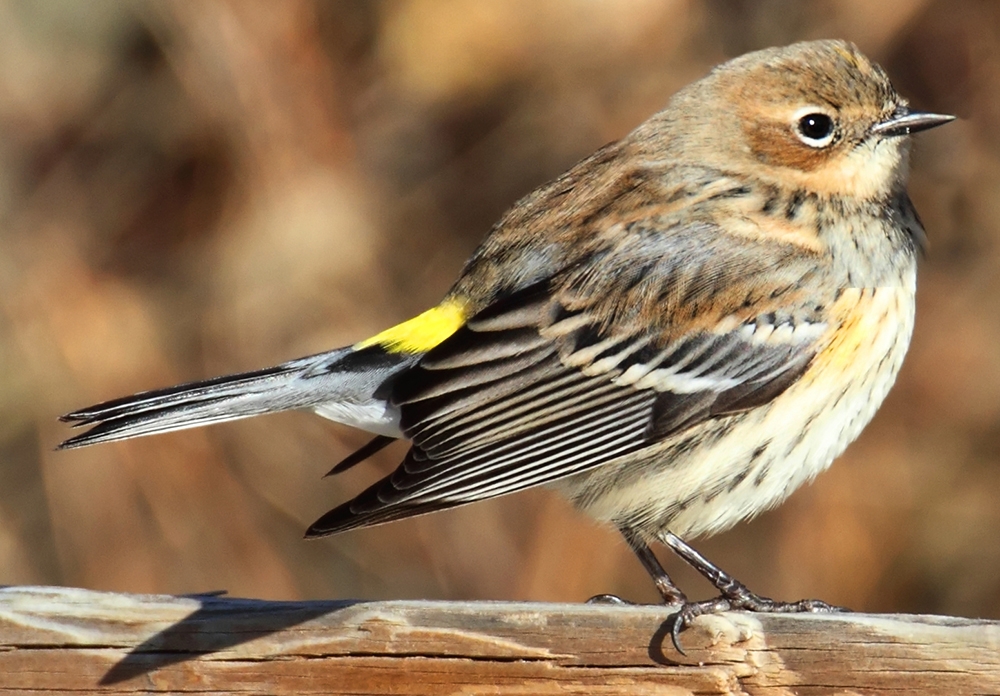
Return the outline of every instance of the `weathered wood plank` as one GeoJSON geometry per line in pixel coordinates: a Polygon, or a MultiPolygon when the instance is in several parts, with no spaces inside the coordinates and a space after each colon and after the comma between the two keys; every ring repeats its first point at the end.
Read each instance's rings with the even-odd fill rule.
{"type": "Polygon", "coordinates": [[[673,650],[666,627],[670,608],[486,602],[275,602],[226,598],[129,595],[60,588],[16,587],[0,589],[0,694],[104,693],[435,694],[757,694],[883,693],[1000,694],[1000,622],[928,616],[843,614],[839,615],[752,615],[737,613],[701,618],[683,636],[687,657],[673,650]]]}

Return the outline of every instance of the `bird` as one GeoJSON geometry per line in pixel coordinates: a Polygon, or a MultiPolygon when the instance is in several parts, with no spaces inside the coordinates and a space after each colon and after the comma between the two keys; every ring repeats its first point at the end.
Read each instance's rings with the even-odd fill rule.
{"type": "Polygon", "coordinates": [[[772,507],[827,468],[871,420],[896,378],[913,333],[917,261],[925,245],[925,231],[906,190],[911,134],[950,122],[954,116],[912,110],[882,68],[845,40],[821,40],[759,50],[731,59],[676,93],[661,110],[620,140],[604,146],[560,176],[518,200],[494,225],[437,307],[358,343],[264,369],[135,394],[68,413],[61,420],[90,428],[59,445],[67,449],[300,408],[373,434],[369,443],[331,469],[331,475],[350,469],[399,438],[412,443],[398,469],[313,522],[305,536],[324,536],[472,503],[542,485],[554,488],[591,516],[620,530],[667,604],[676,605],[673,640],[701,614],[725,611],[831,611],[839,609],[818,600],[782,602],[755,594],[692,548],[687,540],[715,534],[772,507]],[[665,571],[649,544],[662,543],[716,586],[718,598],[692,602],[665,571]]]}

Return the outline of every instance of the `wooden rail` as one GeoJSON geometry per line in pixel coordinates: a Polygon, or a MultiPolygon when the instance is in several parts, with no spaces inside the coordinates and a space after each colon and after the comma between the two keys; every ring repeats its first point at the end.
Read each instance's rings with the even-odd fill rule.
{"type": "Polygon", "coordinates": [[[188,597],[130,595],[45,587],[0,588],[0,694],[184,693],[211,694],[590,694],[601,696],[624,694],[676,695],[689,694],[1000,694],[1000,622],[931,616],[843,614],[837,615],[752,615],[737,613],[701,618],[682,636],[687,658],[673,650],[667,629],[669,608],[537,603],[384,601],[277,602],[208,596],[188,597]]]}

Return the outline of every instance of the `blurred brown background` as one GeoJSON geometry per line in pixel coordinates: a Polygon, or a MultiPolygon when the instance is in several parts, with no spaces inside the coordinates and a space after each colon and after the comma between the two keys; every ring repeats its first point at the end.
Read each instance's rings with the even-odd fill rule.
{"type": "MultiPolygon", "coordinates": [[[[261,598],[398,597],[582,600],[601,591],[653,602],[653,587],[616,534],[593,525],[545,490],[315,542],[300,539],[309,522],[396,465],[399,447],[336,480],[319,477],[366,437],[300,412],[69,452],[52,451],[69,432],[55,418],[70,409],[135,391],[270,364],[355,341],[436,303],[492,221],[521,195],[635,126],[716,63],[747,50],[809,38],[846,37],[887,67],[898,88],[919,108],[960,114],[962,121],[919,137],[910,190],[929,230],[931,253],[923,265],[915,342],[900,381],[870,428],[835,466],[775,511],[700,545],[704,552],[760,592],[787,599],[811,595],[859,609],[1000,616],[1000,2],[910,0],[890,2],[482,0],[116,2],[7,0],[0,10],[0,583],[54,583],[123,591],[183,593],[218,589],[261,598]]],[[[708,596],[710,588],[666,558],[694,596],[708,596]]]]}

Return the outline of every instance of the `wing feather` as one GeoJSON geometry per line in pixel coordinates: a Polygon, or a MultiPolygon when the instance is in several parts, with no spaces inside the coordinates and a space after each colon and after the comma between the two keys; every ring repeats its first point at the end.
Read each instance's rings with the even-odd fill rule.
{"type": "Polygon", "coordinates": [[[414,445],[395,472],[321,518],[308,531],[314,536],[375,524],[514,492],[581,472],[651,446],[708,419],[722,417],[766,403],[796,382],[820,348],[826,327],[813,283],[813,266],[771,247],[767,264],[754,266],[754,257],[744,258],[746,239],[730,249],[718,248],[724,236],[706,226],[687,229],[681,237],[635,235],[617,240],[600,253],[601,273],[593,273],[593,264],[581,264],[495,300],[393,383],[391,399],[400,412],[400,427],[414,445]],[[762,278],[772,278],[783,292],[772,294],[762,278]],[[694,258],[690,267],[678,266],[677,258],[694,258]],[[745,275],[756,276],[753,286],[745,284],[745,275]]]}

